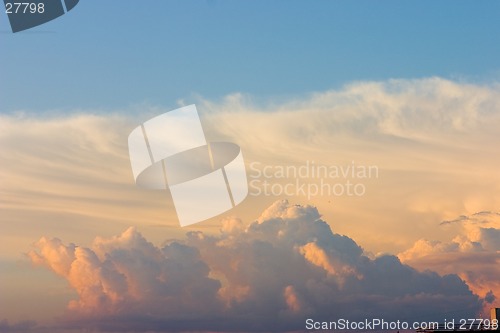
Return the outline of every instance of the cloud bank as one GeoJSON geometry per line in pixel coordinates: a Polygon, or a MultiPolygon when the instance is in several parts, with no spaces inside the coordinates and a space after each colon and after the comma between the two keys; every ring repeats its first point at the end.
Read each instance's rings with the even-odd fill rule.
{"type": "MultiPolygon", "coordinates": [[[[436,78],[425,78],[416,80],[391,80],[380,82],[355,82],[340,89],[320,92],[283,101],[257,101],[250,96],[239,94],[230,95],[219,101],[195,100],[202,117],[207,138],[212,141],[224,140],[240,144],[247,164],[258,162],[262,165],[302,165],[307,161],[314,161],[319,165],[344,165],[352,163],[379,166],[380,177],[368,184],[363,202],[345,197],[335,197],[335,205],[327,205],[330,197],[317,197],[312,200],[328,218],[338,216],[344,222],[335,228],[355,238],[372,251],[401,252],[416,240],[425,237],[438,221],[497,207],[500,203],[500,191],[498,129],[500,125],[500,96],[498,84],[473,84],[436,78]],[[385,238],[375,236],[380,227],[386,230],[385,238]],[[419,225],[408,233],[408,225],[419,225]]],[[[42,234],[44,230],[57,230],[59,235],[74,241],[89,243],[95,236],[96,229],[107,235],[115,234],[130,224],[141,226],[143,234],[153,240],[159,233],[145,225],[161,225],[169,227],[168,233],[179,236],[175,214],[168,194],[151,191],[141,191],[134,186],[127,150],[127,134],[141,122],[173,108],[145,107],[139,110],[107,114],[90,110],[65,110],[64,114],[40,115],[26,114],[0,115],[0,207],[7,237],[0,238],[1,254],[17,255],[24,245],[42,234]]],[[[250,219],[278,198],[258,198],[241,208],[237,215],[250,219]]],[[[446,234],[436,227],[437,240],[444,240],[446,234]]],[[[218,225],[218,220],[213,220],[211,225],[218,225]]]]}
{"type": "MultiPolygon", "coordinates": [[[[334,225],[335,233],[347,235],[373,253],[403,253],[421,239],[427,239],[433,252],[445,246],[444,259],[435,264],[418,254],[399,258],[423,271],[429,267],[442,274],[457,273],[480,296],[490,300],[499,295],[495,284],[497,253],[493,244],[497,233],[485,230],[475,238],[455,223],[440,227],[437,222],[462,215],[471,217],[475,212],[493,210],[500,205],[500,188],[498,130],[500,126],[500,96],[498,84],[473,84],[436,78],[426,78],[415,80],[390,80],[382,82],[356,82],[341,88],[286,100],[259,101],[242,94],[231,95],[218,101],[194,99],[201,114],[208,139],[236,142],[241,146],[247,163],[258,162],[262,165],[302,165],[308,160],[320,165],[344,165],[352,163],[378,166],[381,176],[367,184],[366,194],[361,198],[320,196],[310,199],[298,196],[290,200],[312,204],[322,212],[324,221],[334,225]],[[467,246],[477,249],[478,236],[483,250],[463,252],[467,246]],[[452,240],[459,235],[470,239],[452,240]]],[[[2,318],[9,318],[11,323],[25,319],[42,320],[53,316],[59,304],[65,303],[70,294],[60,295],[43,290],[33,299],[18,297],[30,277],[16,278],[17,272],[14,262],[32,241],[43,235],[56,236],[80,245],[73,250],[67,249],[67,260],[73,260],[73,256],[89,256],[89,262],[99,264],[104,260],[92,243],[97,234],[105,241],[133,224],[149,243],[158,245],[166,238],[182,239],[185,229],[180,229],[168,193],[140,190],[134,185],[126,145],[128,133],[141,122],[175,107],[164,108],[148,107],[111,114],[89,110],[64,110],[64,114],[0,114],[0,256],[7,271],[15,272],[7,283],[0,284],[2,318]],[[45,302],[49,298],[52,306],[38,307],[36,311],[27,311],[29,305],[45,302]]],[[[204,242],[197,244],[193,235],[179,244],[198,250],[199,260],[209,268],[208,277],[199,284],[215,281],[217,308],[220,316],[234,315],[252,301],[253,281],[237,282],[237,270],[217,269],[217,258],[207,259],[219,246],[210,245],[210,236],[224,244],[230,244],[231,239],[248,238],[247,224],[232,222],[225,227],[225,236],[219,235],[220,221],[218,217],[188,230],[203,230],[204,242]]],[[[294,244],[293,253],[343,288],[352,287],[355,278],[370,276],[345,259],[333,259],[327,248],[312,241],[294,244]]],[[[116,292],[101,298],[84,297],[73,302],[68,314],[92,315],[92,303],[120,318],[131,306],[133,297],[116,292]]],[[[304,314],[307,308],[317,311],[320,302],[313,296],[306,297],[317,279],[307,285],[280,284],[279,298],[285,313],[304,314]]],[[[280,197],[248,197],[233,213],[246,221],[254,221],[263,210],[280,197]]],[[[378,258],[366,261],[376,268],[383,260],[378,258]]],[[[93,295],[94,288],[80,293],[93,295]]],[[[106,268],[114,277],[115,268],[106,268]]],[[[161,253],[163,247],[154,246],[161,253]]],[[[54,285],[62,282],[54,278],[54,285]]],[[[221,258],[232,259],[221,253],[221,258]]]]}
{"type": "Polygon", "coordinates": [[[88,328],[102,330],[155,331],[186,331],[195,330],[218,331],[275,331],[304,330],[306,317],[327,320],[341,318],[355,319],[374,318],[409,320],[438,320],[475,314],[481,308],[481,301],[457,275],[441,275],[430,271],[420,272],[401,263],[396,256],[387,255],[372,259],[363,254],[363,249],[349,237],[334,233],[314,206],[291,205],[286,201],[277,201],[262,213],[258,220],[247,224],[236,218],[229,218],[224,221],[219,234],[210,236],[200,232],[190,232],[185,240],[172,240],[162,247],[158,247],[149,242],[134,228],[129,228],[120,235],[109,238],[96,238],[91,248],[64,243],[60,240],[41,238],[29,255],[34,263],[47,266],[57,274],[65,278],[78,295],[78,299],[71,302],[60,324],[68,328],[88,328]]]}

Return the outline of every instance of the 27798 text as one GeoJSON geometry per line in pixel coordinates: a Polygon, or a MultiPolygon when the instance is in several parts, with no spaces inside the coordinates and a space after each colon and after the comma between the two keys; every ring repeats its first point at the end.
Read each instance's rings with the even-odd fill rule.
{"type": "Polygon", "coordinates": [[[43,14],[45,10],[45,6],[43,2],[37,3],[31,2],[8,2],[6,3],[5,4],[5,12],[8,14],[34,14],[38,13],[39,14],[43,14]]]}

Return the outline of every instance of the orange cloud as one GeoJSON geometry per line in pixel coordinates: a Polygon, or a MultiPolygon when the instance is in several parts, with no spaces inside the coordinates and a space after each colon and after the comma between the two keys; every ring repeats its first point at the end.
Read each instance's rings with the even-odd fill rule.
{"type": "Polygon", "coordinates": [[[485,299],[485,315],[488,315],[489,308],[500,304],[497,299],[500,295],[500,249],[500,214],[492,212],[482,212],[467,216],[462,216],[455,220],[442,222],[442,227],[448,227],[449,232],[456,233],[451,241],[445,242],[422,239],[417,241],[411,248],[399,254],[398,257],[404,262],[421,270],[431,269],[441,274],[457,274],[467,283],[474,292],[485,299]]]}
{"type": "Polygon", "coordinates": [[[220,234],[211,236],[198,232],[188,232],[186,240],[175,240],[160,248],[147,241],[135,228],[129,228],[120,235],[109,238],[98,237],[90,248],[62,244],[60,240],[42,238],[29,255],[34,263],[45,265],[67,280],[79,297],[70,303],[63,323],[69,327],[82,327],[99,330],[103,328],[149,330],[204,330],[231,331],[243,327],[247,330],[302,330],[306,316],[359,319],[376,316],[409,320],[416,318],[442,320],[445,313],[457,316],[473,315],[482,303],[457,276],[450,275],[442,277],[433,272],[419,272],[403,264],[394,256],[383,256],[373,260],[363,255],[362,249],[350,238],[333,233],[328,225],[322,220],[316,208],[311,206],[290,205],[287,201],[277,201],[265,211],[257,221],[246,224],[236,219],[226,220],[220,234]]]}

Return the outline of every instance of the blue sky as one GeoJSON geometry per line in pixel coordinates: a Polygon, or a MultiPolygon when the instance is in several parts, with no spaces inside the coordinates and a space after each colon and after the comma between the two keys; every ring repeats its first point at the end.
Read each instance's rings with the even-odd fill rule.
{"type": "Polygon", "coordinates": [[[58,19],[25,32],[11,34],[5,14],[0,15],[0,111],[9,113],[18,110],[41,111],[83,109],[118,110],[145,103],[167,107],[175,106],[177,99],[191,100],[196,94],[215,100],[232,92],[248,93],[258,98],[282,98],[335,88],[356,80],[382,80],[390,78],[418,78],[434,76],[477,82],[497,80],[500,72],[500,2],[496,1],[383,1],[164,1],[82,0],[74,10],[58,19]]]}

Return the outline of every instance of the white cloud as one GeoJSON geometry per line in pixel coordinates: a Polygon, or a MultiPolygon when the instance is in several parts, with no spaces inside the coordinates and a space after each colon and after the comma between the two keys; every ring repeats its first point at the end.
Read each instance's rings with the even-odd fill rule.
{"type": "Polygon", "coordinates": [[[264,132],[268,135],[259,139],[284,138],[296,144],[307,144],[321,137],[327,133],[332,137],[348,133],[355,133],[362,138],[384,135],[427,142],[440,141],[452,135],[483,130],[494,131],[491,121],[499,122],[500,97],[497,84],[491,85],[478,85],[455,82],[439,78],[427,78],[415,80],[391,80],[383,82],[356,82],[346,86],[342,89],[316,93],[310,96],[277,104],[269,103],[265,105],[252,104],[252,98],[239,94],[232,95],[219,102],[204,100],[200,108],[206,111],[206,118],[214,121],[213,129],[226,135],[246,140],[252,137],[251,133],[256,130],[260,133],[264,132]],[[247,126],[250,117],[254,126],[247,126]],[[297,142],[297,137],[303,141],[297,142]]]}

